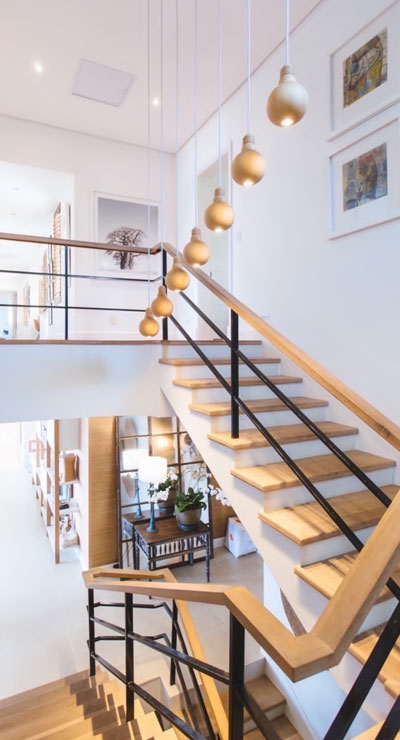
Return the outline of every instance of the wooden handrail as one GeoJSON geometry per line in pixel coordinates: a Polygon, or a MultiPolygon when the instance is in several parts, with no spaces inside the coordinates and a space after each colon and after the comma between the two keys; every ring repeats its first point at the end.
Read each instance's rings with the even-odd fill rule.
{"type": "Polygon", "coordinates": [[[85,572],[83,576],[87,588],[150,595],[157,598],[175,599],[179,602],[197,602],[225,606],[294,682],[336,665],[341,659],[396,566],[400,557],[400,489],[345,577],[341,585],[324,610],[311,631],[305,635],[295,636],[246,588],[241,586],[208,585],[177,583],[167,568],[153,575],[146,571],[135,571],[96,568],[85,572]]]}
{"type": "MultiPolygon", "coordinates": [[[[232,309],[247,323],[336,398],[347,407],[382,437],[398,450],[400,450],[400,427],[393,422],[378,410],[303,351],[220,285],[199,268],[192,267],[186,263],[182,255],[180,255],[186,270],[193,275],[216,296],[232,309]]],[[[173,257],[180,253],[169,243],[164,243],[163,247],[168,254],[173,257]]]]}
{"type": "Polygon", "coordinates": [[[128,247],[120,245],[114,245],[111,243],[102,243],[87,241],[75,240],[68,238],[62,239],[51,237],[45,237],[39,236],[8,233],[0,232],[0,240],[12,241],[28,243],[61,246],[65,246],[77,248],[104,250],[109,250],[115,247],[115,251],[130,252],[140,254],[156,254],[160,252],[160,245],[155,245],[148,250],[147,247],[128,247]]]}

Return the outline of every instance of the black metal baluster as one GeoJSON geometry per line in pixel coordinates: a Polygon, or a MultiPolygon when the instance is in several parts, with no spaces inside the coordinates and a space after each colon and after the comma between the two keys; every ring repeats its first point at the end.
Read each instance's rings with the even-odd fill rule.
{"type": "MultiPolygon", "coordinates": [[[[172,606],[172,618],[171,641],[171,647],[176,650],[177,646],[177,625],[178,613],[176,601],[174,599],[172,606]]],[[[170,673],[170,684],[173,685],[176,683],[176,666],[175,661],[171,658],[170,673]]]]}
{"type": "Polygon", "coordinates": [[[65,313],[65,340],[68,340],[69,336],[69,318],[68,314],[69,298],[68,275],[69,271],[69,249],[67,244],[64,247],[64,283],[65,301],[64,299],[65,313]]]}
{"type": "Polygon", "coordinates": [[[244,685],[244,668],[245,646],[245,632],[243,627],[237,619],[230,613],[230,631],[229,654],[229,675],[230,679],[229,688],[229,740],[243,740],[244,710],[244,705],[241,696],[244,685]]]}
{"type": "Polygon", "coordinates": [[[231,436],[235,439],[239,437],[239,408],[236,399],[239,394],[239,365],[237,352],[239,344],[239,338],[238,315],[235,311],[231,310],[231,436]]]}
{"type": "Polygon", "coordinates": [[[134,719],[134,695],[132,687],[134,680],[134,640],[128,636],[133,633],[133,597],[131,593],[125,593],[125,663],[126,685],[126,718],[128,722],[134,719]]]}
{"type": "MultiPolygon", "coordinates": [[[[162,249],[162,284],[166,287],[165,279],[167,272],[167,253],[165,249],[162,249]]],[[[162,321],[162,337],[164,341],[168,341],[168,319],[166,316],[162,321]]]]}
{"type": "Polygon", "coordinates": [[[94,657],[95,647],[95,633],[94,610],[94,593],[93,589],[88,589],[88,608],[89,630],[89,662],[90,676],[94,676],[96,673],[96,661],[94,657]]]}

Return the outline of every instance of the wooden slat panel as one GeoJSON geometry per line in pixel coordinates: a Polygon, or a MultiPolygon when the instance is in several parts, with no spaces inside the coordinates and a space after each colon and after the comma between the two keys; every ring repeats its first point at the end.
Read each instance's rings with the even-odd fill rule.
{"type": "Polygon", "coordinates": [[[97,417],[89,419],[88,429],[89,441],[89,566],[93,567],[116,562],[118,558],[117,545],[117,508],[116,485],[115,434],[115,417],[97,417]]]}

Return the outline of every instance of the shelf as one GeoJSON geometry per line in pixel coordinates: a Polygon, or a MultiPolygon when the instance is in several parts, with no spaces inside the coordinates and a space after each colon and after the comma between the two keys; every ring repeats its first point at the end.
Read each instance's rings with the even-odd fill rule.
{"type": "Polygon", "coordinates": [[[54,472],[52,468],[48,467],[46,470],[49,478],[53,487],[54,487],[54,472]]]}

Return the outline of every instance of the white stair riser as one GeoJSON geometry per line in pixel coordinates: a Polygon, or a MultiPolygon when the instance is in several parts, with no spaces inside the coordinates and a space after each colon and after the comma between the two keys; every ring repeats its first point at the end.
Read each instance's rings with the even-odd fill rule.
{"type": "MultiPolygon", "coordinates": [[[[164,345],[162,349],[162,356],[166,358],[177,358],[198,357],[198,353],[189,345],[164,345]]],[[[225,343],[224,345],[218,344],[209,344],[207,345],[199,345],[199,349],[208,357],[230,357],[230,348],[225,343]]],[[[265,351],[262,345],[240,345],[240,350],[248,357],[260,357],[265,351]]]]}
{"type": "MultiPolygon", "coordinates": [[[[339,534],[335,537],[330,538],[321,541],[301,546],[299,563],[302,565],[307,565],[347,553],[352,548],[347,537],[343,534],[339,534]]],[[[375,527],[369,527],[356,532],[358,538],[365,544],[368,538],[372,533],[375,527]]]]}
{"type": "MultiPolygon", "coordinates": [[[[298,576],[299,581],[297,594],[300,603],[302,602],[308,606],[311,610],[315,619],[319,619],[318,618],[328,603],[328,599],[316,589],[298,576]]],[[[366,618],[356,633],[358,634],[374,628],[386,622],[390,617],[395,606],[395,598],[376,603],[371,609],[366,618]]]]}
{"type": "MultiPolygon", "coordinates": [[[[282,425],[294,423],[298,423],[297,417],[290,411],[272,411],[256,413],[256,416],[263,425],[267,427],[277,425],[282,425]]],[[[211,431],[228,431],[231,427],[231,418],[229,414],[222,416],[210,416],[210,423],[211,431]]],[[[310,408],[305,410],[309,419],[316,422],[326,420],[326,415],[327,407],[310,408]]],[[[246,414],[239,414],[239,429],[247,429],[252,424],[246,414]]]]}
{"type": "MultiPolygon", "coordinates": [[[[229,393],[222,387],[217,388],[212,388],[196,389],[192,391],[192,401],[201,403],[225,401],[229,399],[229,393]]],[[[239,393],[240,397],[243,401],[254,399],[276,398],[276,394],[265,385],[252,386],[239,386],[239,393]]],[[[287,396],[301,396],[303,392],[302,389],[302,383],[287,384],[279,385],[279,389],[287,396]]]]}
{"type": "MultiPolygon", "coordinates": [[[[204,378],[215,377],[211,370],[203,363],[200,365],[178,365],[174,366],[176,370],[176,378],[204,378]]],[[[256,366],[266,375],[280,375],[280,363],[263,363],[256,366]]],[[[221,365],[216,364],[215,366],[217,371],[224,377],[230,377],[231,373],[230,363],[221,365]]],[[[249,376],[249,368],[244,364],[239,364],[239,375],[247,377],[249,376]]]]}
{"type": "MultiPolygon", "coordinates": [[[[249,467],[255,465],[264,465],[276,462],[281,462],[282,458],[271,446],[267,447],[236,451],[234,458],[234,467],[238,468],[243,467],[249,467]]],[[[306,441],[283,445],[283,449],[291,458],[296,460],[301,458],[322,455],[329,452],[328,448],[319,440],[315,439],[306,441]]],[[[341,437],[337,437],[332,440],[341,450],[346,451],[354,449],[356,445],[356,434],[341,437]]]]}
{"type": "MultiPolygon", "coordinates": [[[[309,502],[314,500],[310,493],[302,486],[297,486],[277,491],[273,491],[264,494],[264,509],[269,510],[277,508],[290,507],[309,502]]],[[[358,491],[366,487],[354,476],[346,476],[344,477],[315,483],[315,487],[322,493],[325,498],[341,495],[358,491]]],[[[381,470],[368,473],[369,478],[379,486],[388,485],[393,482],[394,467],[389,469],[381,470]]]]}

